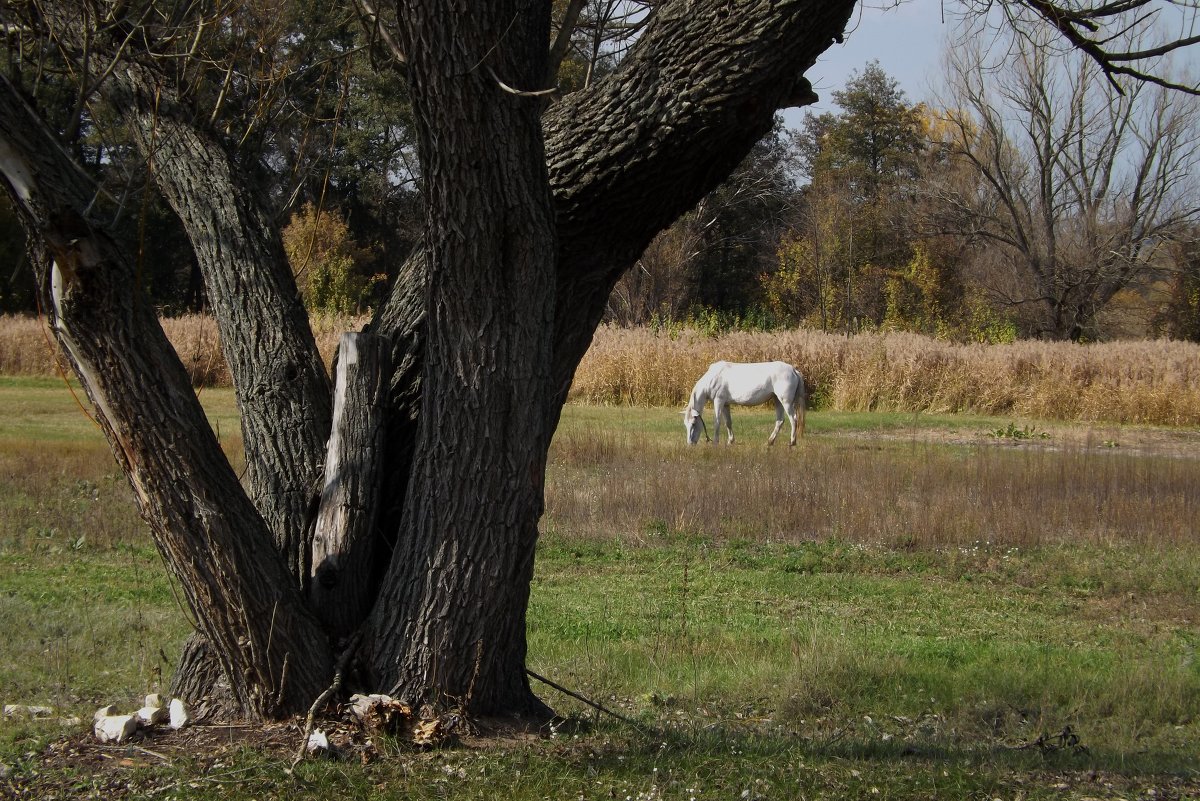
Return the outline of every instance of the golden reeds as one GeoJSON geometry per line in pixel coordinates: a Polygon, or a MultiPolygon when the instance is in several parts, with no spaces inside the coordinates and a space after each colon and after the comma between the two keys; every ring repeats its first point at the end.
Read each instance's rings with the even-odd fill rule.
{"type": "Polygon", "coordinates": [[[1051,419],[1173,425],[1200,425],[1200,344],[1161,340],[1080,345],[1076,344],[1027,341],[998,345],[959,345],[908,333],[862,334],[849,337],[806,330],[754,333],[739,332],[712,338],[687,330],[672,334],[643,329],[601,327],[577,372],[570,396],[574,401],[594,404],[683,405],[696,379],[717,359],[746,362],[780,359],[794,364],[806,378],[818,407],[851,411],[960,412],[1051,419]]]}
{"type": "MultiPolygon", "coordinates": [[[[805,377],[817,407],[851,411],[964,412],[1033,418],[1188,426],[1200,425],[1200,344],[1161,340],[1087,344],[1024,341],[999,345],[959,345],[907,333],[863,334],[848,337],[802,329],[764,333],[737,332],[711,338],[687,329],[670,333],[602,326],[577,371],[569,399],[588,404],[657,406],[682,405],[696,379],[717,359],[747,362],[779,359],[794,364],[805,377]]],[[[164,320],[164,328],[197,386],[228,385],[229,379],[213,320],[200,314],[164,320]]],[[[37,318],[4,315],[0,319],[0,375],[55,375],[54,347],[37,318]]],[[[362,327],[363,318],[315,318],[317,342],[328,365],[341,332],[362,327]]]]}
{"type": "MultiPolygon", "coordinates": [[[[70,372],[44,322],[35,317],[18,315],[0,315],[0,375],[57,376],[56,360],[70,372]]],[[[222,351],[215,321],[207,315],[194,314],[161,320],[163,328],[196,386],[230,386],[231,380],[222,351]]],[[[331,364],[342,332],[360,329],[367,320],[354,317],[314,316],[312,321],[318,347],[327,366],[331,364]]]]}

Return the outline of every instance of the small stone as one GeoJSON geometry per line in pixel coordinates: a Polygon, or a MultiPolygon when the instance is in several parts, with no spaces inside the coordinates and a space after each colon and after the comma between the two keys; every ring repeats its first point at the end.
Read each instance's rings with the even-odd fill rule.
{"type": "Polygon", "coordinates": [[[184,702],[180,698],[175,698],[170,702],[169,709],[169,725],[171,729],[176,730],[180,729],[187,725],[190,721],[190,715],[184,702]]]}
{"type": "Polygon", "coordinates": [[[330,745],[327,737],[322,730],[317,729],[312,732],[308,739],[306,747],[307,751],[311,754],[324,755],[330,752],[330,745]]]}
{"type": "Polygon", "coordinates": [[[164,701],[162,695],[157,693],[146,695],[143,703],[145,707],[161,708],[164,707],[164,701]]]}
{"type": "Polygon", "coordinates": [[[168,721],[170,717],[169,710],[160,706],[152,706],[148,705],[138,710],[136,716],[140,723],[147,726],[154,726],[168,721]]]}
{"type": "Polygon", "coordinates": [[[94,726],[94,732],[98,740],[103,743],[114,742],[119,743],[124,741],[134,734],[138,728],[138,718],[134,715],[110,715],[97,719],[94,726]]]}
{"type": "Polygon", "coordinates": [[[94,722],[98,722],[103,718],[111,717],[116,715],[116,705],[108,705],[97,710],[94,715],[94,722]]]}
{"type": "Polygon", "coordinates": [[[46,706],[38,706],[14,704],[9,704],[4,706],[3,713],[5,717],[11,717],[19,715],[27,715],[34,718],[48,716],[53,714],[53,708],[46,706]]]}

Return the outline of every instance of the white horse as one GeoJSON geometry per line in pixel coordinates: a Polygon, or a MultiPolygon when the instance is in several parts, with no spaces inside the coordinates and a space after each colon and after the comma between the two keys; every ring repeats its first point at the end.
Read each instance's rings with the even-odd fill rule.
{"type": "Polygon", "coordinates": [[[707,432],[703,419],[703,409],[711,398],[715,412],[714,445],[719,441],[722,420],[726,423],[729,445],[734,443],[734,435],[729,408],[731,404],[754,405],[763,403],[773,396],[776,407],[776,424],[768,440],[768,446],[773,444],[782,426],[785,414],[791,425],[790,445],[796,445],[798,417],[800,437],[804,434],[806,397],[804,379],[792,365],[780,361],[742,364],[719,361],[712,364],[704,375],[696,382],[686,407],[682,412],[688,443],[694,445],[699,441],[701,427],[707,432]]]}

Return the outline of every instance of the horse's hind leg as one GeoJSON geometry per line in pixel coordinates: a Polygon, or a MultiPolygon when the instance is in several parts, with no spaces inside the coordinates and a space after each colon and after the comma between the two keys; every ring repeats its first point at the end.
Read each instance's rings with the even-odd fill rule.
{"type": "MultiPolygon", "coordinates": [[[[768,446],[773,445],[782,426],[784,418],[785,410],[783,403],[776,396],[775,400],[776,412],[776,421],[773,430],[768,439],[768,446]]],[[[794,432],[794,424],[793,429],[794,432]]]]}

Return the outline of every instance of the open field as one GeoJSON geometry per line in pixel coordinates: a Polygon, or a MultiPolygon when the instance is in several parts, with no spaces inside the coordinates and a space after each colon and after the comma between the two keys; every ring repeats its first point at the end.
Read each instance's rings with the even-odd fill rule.
{"type": "MultiPolygon", "coordinates": [[[[767,798],[1198,798],[1200,790],[1200,430],[1120,426],[1093,427],[1005,417],[810,412],[809,436],[795,449],[763,447],[771,412],[736,409],[737,447],[686,447],[674,408],[569,406],[557,434],[548,475],[547,512],[530,610],[530,668],[639,722],[638,730],[545,687],[543,696],[570,720],[553,738],[518,737],[428,753],[390,742],[376,762],[312,762],[286,773],[299,731],[196,730],[111,749],[85,743],[82,727],[8,718],[0,722],[0,797],[684,799],[767,798]]],[[[189,626],[103,440],[59,381],[8,378],[0,387],[0,703],[46,704],[86,720],[102,702],[128,703],[162,684],[189,626]]],[[[231,391],[207,388],[201,396],[228,449],[239,449],[231,391]]]]}

